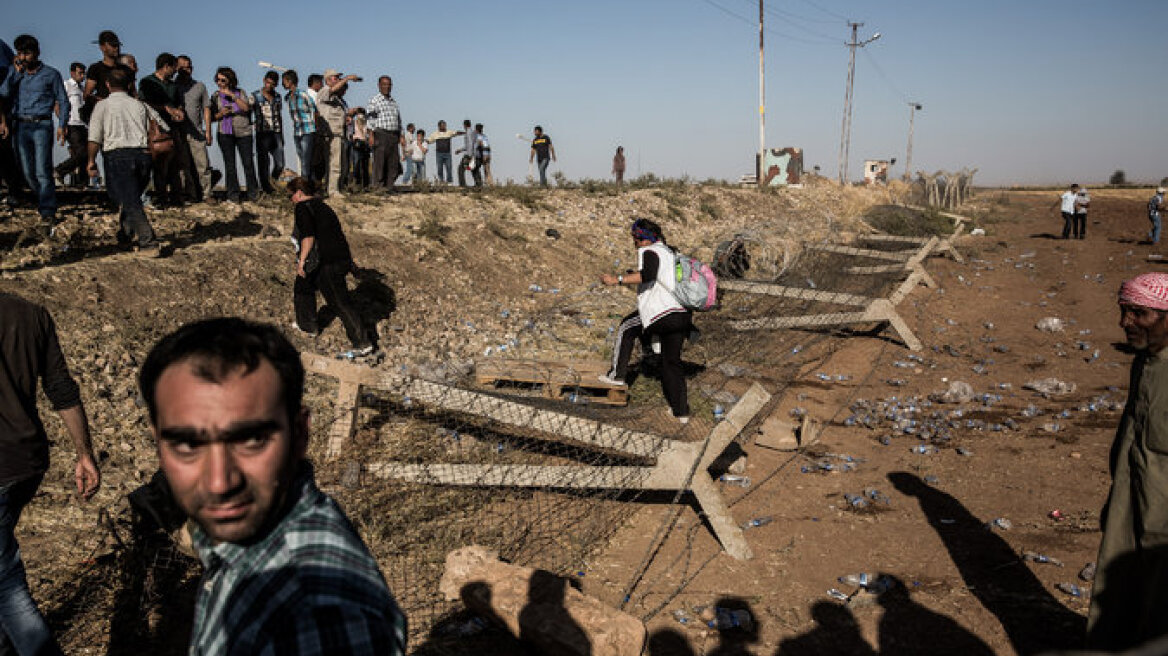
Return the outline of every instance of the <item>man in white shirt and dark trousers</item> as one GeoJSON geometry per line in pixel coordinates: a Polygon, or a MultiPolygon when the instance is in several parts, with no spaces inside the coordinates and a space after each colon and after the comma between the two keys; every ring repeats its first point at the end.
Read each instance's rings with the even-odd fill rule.
{"type": "Polygon", "coordinates": [[[111,95],[95,106],[90,123],[88,154],[88,170],[91,176],[97,173],[96,157],[99,151],[103,154],[107,190],[111,198],[121,207],[118,243],[129,244],[136,235],[141,254],[157,257],[161,255],[161,249],[144,211],[141,198],[152,171],[151,157],[148,150],[149,119],[153,118],[163,130],[168,130],[167,125],[153,109],[127,94],[130,79],[124,70],[110,70],[107,80],[111,95]]]}
{"type": "Polygon", "coordinates": [[[69,158],[57,165],[55,172],[58,183],[63,186],[65,175],[72,175],[71,183],[75,186],[84,186],[86,179],[85,168],[86,160],[87,127],[81,116],[81,109],[84,104],[84,99],[82,83],[85,78],[85,65],[79,62],[73,62],[70,67],[69,76],[64,83],[70,106],[66,132],[66,138],[69,154],[69,158]]]}
{"type": "Polygon", "coordinates": [[[1079,188],[1079,184],[1072,184],[1069,189],[1060,196],[1060,211],[1065,224],[1062,233],[1062,239],[1068,239],[1071,237],[1074,220],[1075,207],[1077,195],[1079,188]]]}

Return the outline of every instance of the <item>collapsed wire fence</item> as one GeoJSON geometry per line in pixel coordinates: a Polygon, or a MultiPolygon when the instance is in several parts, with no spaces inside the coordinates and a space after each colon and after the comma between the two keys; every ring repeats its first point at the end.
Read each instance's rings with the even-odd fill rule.
{"type": "MultiPolygon", "coordinates": [[[[309,375],[305,399],[315,417],[310,451],[321,487],[340,501],[378,562],[408,620],[412,654],[508,653],[498,635],[465,636],[468,616],[460,602],[444,599],[438,587],[448,552],[474,543],[491,548],[505,561],[567,575],[586,571],[615,535],[649,505],[670,507],[659,522],[641,527],[654,538],[614,606],[634,602],[647,620],[658,612],[720,552],[701,557],[695,551],[695,537],[708,527],[700,519],[686,526],[682,546],[666,563],[657,558],[665,541],[677,538],[678,521],[689,508],[681,494],[687,486],[654,489],[652,465],[676,444],[693,445],[698,453],[721,417],[758,383],[772,396],[757,418],[772,412],[791,381],[821,365],[839,346],[838,336],[873,327],[872,322],[839,323],[841,297],[723,292],[718,310],[694,317],[702,336],[683,351],[693,420],[683,428],[672,416],[659,391],[660,363],[648,346],[634,360],[627,390],[614,390],[596,378],[608,369],[614,326],[634,307],[631,294],[591,288],[575,292],[530,291],[534,302],[510,316],[514,328],[477,359],[475,370],[493,372],[485,379],[457,363],[437,361],[428,366],[384,362],[369,368],[353,407],[337,401],[345,383],[326,376],[309,375]],[[661,567],[687,572],[677,587],[662,594],[665,601],[650,605],[647,598],[661,567]],[[790,331],[742,324],[745,319],[822,316],[790,331]]],[[[151,644],[154,653],[183,653],[200,568],[197,560],[163,534],[131,525],[128,515],[103,521],[89,539],[96,544],[75,587],[52,591],[49,622],[74,626],[70,635],[85,635],[104,622],[109,654],[131,653],[151,644]]],[[[885,298],[906,276],[883,260],[815,250],[786,226],[770,225],[714,238],[706,248],[680,249],[716,263],[724,280],[875,299],[885,298]],[[885,271],[860,275],[847,272],[858,265],[883,265],[885,271]]],[[[784,464],[728,504],[732,507],[783,471],[784,464]]],[[[883,332],[876,336],[892,346],[897,335],[883,332]]],[[[832,234],[832,216],[817,217],[832,234]]],[[[749,442],[755,423],[736,439],[749,442]]],[[[904,244],[877,246],[892,252],[904,244]]],[[[708,475],[692,468],[687,477],[708,475]]]]}

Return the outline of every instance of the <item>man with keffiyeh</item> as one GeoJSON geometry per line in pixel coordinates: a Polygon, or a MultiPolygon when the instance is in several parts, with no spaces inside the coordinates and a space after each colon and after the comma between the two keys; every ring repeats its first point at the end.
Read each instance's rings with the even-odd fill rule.
{"type": "Polygon", "coordinates": [[[1168,634],[1168,348],[1168,273],[1145,273],[1123,283],[1119,292],[1120,323],[1128,345],[1137,352],[1131,371],[1127,403],[1109,456],[1113,482],[1101,519],[1103,532],[1087,627],[1088,647],[1109,652],[1128,649],[1168,634]]]}

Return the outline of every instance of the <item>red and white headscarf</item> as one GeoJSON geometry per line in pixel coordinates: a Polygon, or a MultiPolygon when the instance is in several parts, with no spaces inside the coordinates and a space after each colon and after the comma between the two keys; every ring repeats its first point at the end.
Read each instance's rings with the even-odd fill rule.
{"type": "Polygon", "coordinates": [[[1144,273],[1122,283],[1118,297],[1119,303],[1141,306],[1157,310],[1168,311],[1168,273],[1144,273]]]}

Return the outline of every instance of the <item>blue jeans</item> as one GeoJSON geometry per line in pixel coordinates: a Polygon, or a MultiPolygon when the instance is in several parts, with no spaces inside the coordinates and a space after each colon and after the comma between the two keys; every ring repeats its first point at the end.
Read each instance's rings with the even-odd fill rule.
{"type": "Polygon", "coordinates": [[[106,180],[106,188],[111,199],[121,207],[119,241],[129,242],[136,236],[141,247],[149,247],[155,243],[155,235],[143,209],[141,195],[147,184],[151,171],[151,157],[145,149],[118,149],[103,152],[106,180]]]}
{"type": "Polygon", "coordinates": [[[15,526],[25,505],[31,500],[43,477],[38,475],[25,480],[0,486],[0,653],[8,653],[13,647],[20,656],[60,655],[61,651],[46,623],[30,595],[20,551],[14,533],[15,526]]]}
{"type": "Polygon", "coordinates": [[[312,168],[315,134],[311,133],[302,135],[295,136],[295,146],[300,162],[300,176],[310,180],[314,179],[312,173],[312,168]]]}
{"type": "Polygon", "coordinates": [[[1161,217],[1159,213],[1149,215],[1149,219],[1152,225],[1151,231],[1149,234],[1149,238],[1154,245],[1159,243],[1161,232],[1161,217]]]}
{"type": "Polygon", "coordinates": [[[444,180],[448,183],[453,183],[452,168],[452,156],[450,152],[435,152],[436,166],[436,180],[440,181],[444,180]],[[445,170],[445,176],[442,174],[445,170]]]}
{"type": "Polygon", "coordinates": [[[52,167],[52,155],[54,131],[52,119],[35,121],[16,121],[15,144],[20,164],[26,179],[38,201],[38,211],[43,219],[51,221],[55,220],[57,205],[52,167]]]}
{"type": "Polygon", "coordinates": [[[540,180],[540,184],[546,187],[548,183],[547,182],[546,171],[551,160],[549,159],[542,159],[537,161],[539,172],[540,180]]]}
{"type": "Polygon", "coordinates": [[[403,177],[403,184],[409,184],[415,174],[415,163],[408,155],[405,160],[405,171],[403,177]]]}

